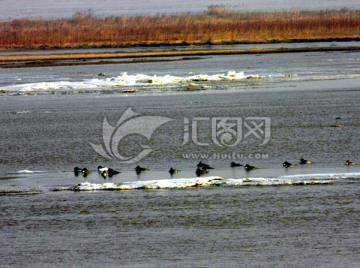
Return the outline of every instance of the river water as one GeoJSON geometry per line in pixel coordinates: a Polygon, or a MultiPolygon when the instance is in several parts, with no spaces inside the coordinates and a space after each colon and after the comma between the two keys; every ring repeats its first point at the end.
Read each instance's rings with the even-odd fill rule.
{"type": "Polygon", "coordinates": [[[2,69],[0,75],[0,140],[0,258],[2,267],[46,267],[59,266],[82,267],[290,267],[356,267],[360,261],[359,213],[360,165],[345,166],[346,159],[359,162],[360,92],[360,52],[325,52],[211,56],[138,63],[59,67],[2,69]],[[97,170],[98,165],[109,166],[122,172],[109,178],[102,177],[97,170]],[[194,170],[200,160],[215,168],[198,178],[194,170]],[[231,161],[259,167],[252,171],[245,171],[244,167],[230,168],[231,161]],[[88,168],[93,173],[75,176],[73,170],[75,166],[88,168]],[[293,168],[283,168],[282,163],[287,160],[298,165],[293,168]],[[138,174],[133,169],[138,165],[151,169],[138,174]],[[300,158],[310,159],[314,163],[307,165],[298,164],[300,158]],[[170,176],[169,167],[180,169],[180,173],[170,176]]]}

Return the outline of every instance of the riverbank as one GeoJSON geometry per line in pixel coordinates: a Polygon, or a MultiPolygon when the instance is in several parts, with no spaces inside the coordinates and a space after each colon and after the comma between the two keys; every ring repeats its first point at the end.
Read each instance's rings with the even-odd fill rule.
{"type": "Polygon", "coordinates": [[[360,46],[344,46],[338,47],[328,46],[326,47],[303,47],[259,48],[237,49],[200,49],[178,50],[157,50],[125,52],[105,52],[83,53],[71,53],[31,54],[22,54],[0,55],[0,68],[38,67],[51,66],[93,65],[94,64],[123,64],[130,63],[151,62],[168,61],[193,60],[200,56],[225,55],[248,54],[290,53],[310,52],[323,51],[360,51],[360,46]]]}
{"type": "Polygon", "coordinates": [[[311,41],[344,40],[360,40],[360,10],[353,10],[343,9],[339,10],[309,11],[247,12],[230,11],[220,7],[212,6],[207,10],[198,14],[187,13],[175,15],[138,16],[108,17],[98,17],[88,12],[79,12],[71,18],[47,19],[20,19],[8,21],[0,21],[0,49],[38,49],[61,48],[93,48],[139,46],[166,46],[208,44],[260,43],[311,41]]]}

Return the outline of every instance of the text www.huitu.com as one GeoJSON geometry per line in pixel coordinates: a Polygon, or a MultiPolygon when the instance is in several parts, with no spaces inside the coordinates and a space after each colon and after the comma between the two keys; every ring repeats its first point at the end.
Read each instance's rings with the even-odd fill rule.
{"type": "Polygon", "coordinates": [[[238,160],[245,159],[260,160],[269,159],[269,155],[268,154],[256,153],[247,154],[235,153],[214,153],[210,154],[206,153],[185,153],[181,156],[185,159],[204,159],[225,160],[238,160]]]}

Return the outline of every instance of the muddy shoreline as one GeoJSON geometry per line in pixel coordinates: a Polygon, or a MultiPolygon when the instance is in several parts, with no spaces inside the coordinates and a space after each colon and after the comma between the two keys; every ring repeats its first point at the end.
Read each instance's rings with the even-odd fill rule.
{"type": "Polygon", "coordinates": [[[83,53],[72,53],[34,54],[24,54],[18,55],[14,54],[8,55],[0,55],[0,68],[17,68],[34,67],[57,66],[87,65],[102,64],[123,64],[149,62],[170,61],[193,60],[197,59],[202,56],[224,55],[247,54],[291,53],[312,52],[317,52],[321,51],[325,52],[334,51],[360,51],[360,46],[342,46],[340,47],[310,47],[288,48],[260,48],[238,49],[200,49],[178,50],[157,50],[126,52],[105,52],[83,53]]]}

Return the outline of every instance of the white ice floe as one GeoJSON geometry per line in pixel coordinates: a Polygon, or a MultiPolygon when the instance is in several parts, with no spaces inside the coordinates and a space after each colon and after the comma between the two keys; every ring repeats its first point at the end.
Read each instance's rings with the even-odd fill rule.
{"type": "Polygon", "coordinates": [[[87,79],[82,81],[57,81],[33,83],[19,84],[7,86],[2,89],[5,91],[17,91],[21,92],[42,91],[65,90],[85,90],[119,87],[138,86],[161,85],[168,85],[172,84],[174,85],[202,81],[216,82],[219,81],[230,81],[254,78],[259,78],[259,75],[245,75],[244,72],[230,71],[226,73],[212,74],[201,74],[185,76],[161,75],[162,76],[155,75],[137,74],[131,75],[125,72],[118,76],[105,78],[102,79],[98,78],[87,79]]]}
{"type": "MultiPolygon", "coordinates": [[[[71,187],[70,190],[77,191],[107,191],[124,190],[147,189],[176,189],[196,187],[217,186],[239,187],[244,186],[295,186],[318,185],[326,185],[333,184],[342,179],[360,179],[360,172],[354,172],[350,173],[334,173],[312,174],[302,174],[281,176],[272,178],[261,177],[253,178],[225,178],[218,176],[213,176],[190,178],[166,179],[127,182],[116,184],[118,183],[96,183],[84,182],[71,187]]],[[[57,189],[60,190],[69,190],[69,188],[65,189],[57,189]]]]}
{"type": "Polygon", "coordinates": [[[42,173],[46,171],[39,171],[25,170],[20,170],[15,173],[20,174],[29,174],[38,173],[42,173]]]}
{"type": "Polygon", "coordinates": [[[71,187],[71,190],[76,191],[109,191],[124,190],[147,189],[176,189],[196,187],[215,186],[267,186],[302,185],[310,185],[333,184],[337,181],[334,179],[314,179],[300,180],[277,178],[247,178],[233,179],[231,178],[227,179],[217,176],[213,176],[209,177],[185,178],[144,181],[139,181],[120,183],[119,184],[113,183],[96,183],[84,182],[71,187]]]}
{"type": "Polygon", "coordinates": [[[328,179],[324,180],[319,179],[301,180],[280,179],[276,178],[245,178],[243,179],[227,179],[226,181],[226,185],[233,186],[273,186],[294,185],[292,186],[301,185],[311,185],[330,184],[334,184],[335,180],[328,179]]]}
{"type": "Polygon", "coordinates": [[[152,181],[147,181],[144,185],[145,190],[146,189],[154,189],[175,188],[183,188],[198,187],[214,185],[221,183],[224,179],[220,177],[213,176],[211,177],[187,178],[179,179],[161,180],[150,182],[152,181]]]}
{"type": "Polygon", "coordinates": [[[122,183],[118,184],[112,183],[94,183],[84,182],[74,186],[75,187],[70,188],[75,191],[98,191],[105,190],[109,191],[120,190],[150,189],[163,189],[182,188],[199,187],[206,186],[215,185],[219,183],[225,179],[215,176],[211,177],[190,178],[174,179],[163,180],[143,181],[138,181],[122,183]]]}
{"type": "Polygon", "coordinates": [[[113,183],[95,183],[83,182],[73,187],[72,190],[77,191],[88,191],[107,190],[125,190],[123,189],[122,189],[121,185],[113,183]]]}
{"type": "Polygon", "coordinates": [[[130,89],[134,90],[133,87],[138,87],[142,89],[149,89],[151,86],[156,87],[156,90],[161,90],[161,86],[166,86],[166,90],[172,87],[184,87],[185,90],[202,90],[212,86],[211,83],[232,82],[257,79],[263,79],[264,82],[279,79],[283,81],[311,81],[349,79],[358,79],[360,76],[359,74],[343,75],[314,75],[310,76],[294,74],[281,74],[277,73],[260,75],[256,74],[246,74],[242,71],[235,71],[231,70],[223,73],[200,73],[198,74],[190,73],[178,76],[169,74],[162,75],[134,74],[129,74],[125,72],[113,77],[96,77],[79,81],[69,81],[71,78],[62,78],[57,81],[42,81],[35,83],[21,83],[20,79],[17,84],[9,85],[3,85],[0,89],[0,93],[19,93],[30,94],[51,91],[72,91],[76,92],[81,91],[94,91],[120,89],[130,89]],[[195,85],[201,83],[203,85],[195,85]]]}
{"type": "Polygon", "coordinates": [[[352,172],[350,173],[329,173],[309,174],[303,174],[287,175],[279,176],[279,178],[284,179],[305,179],[309,178],[324,179],[334,179],[353,178],[360,178],[360,172],[352,172]]]}

